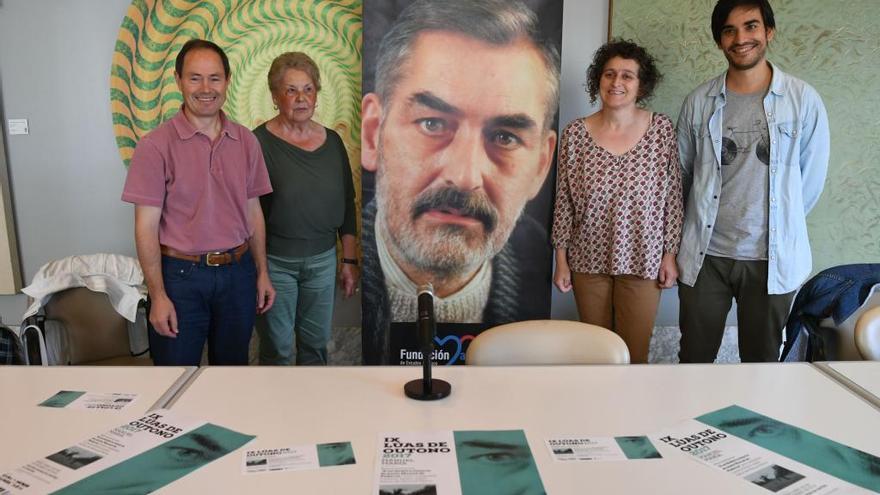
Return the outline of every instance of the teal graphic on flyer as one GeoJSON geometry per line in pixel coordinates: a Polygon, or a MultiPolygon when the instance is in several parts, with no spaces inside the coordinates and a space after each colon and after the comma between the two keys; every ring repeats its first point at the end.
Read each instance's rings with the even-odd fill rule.
{"type": "Polygon", "coordinates": [[[810,432],[738,406],[732,406],[698,417],[697,420],[771,451],[866,489],[880,493],[880,457],[856,449],[810,432]]]}
{"type": "Polygon", "coordinates": [[[657,459],[662,457],[651,442],[647,436],[621,436],[614,437],[616,442],[623,452],[627,459],[657,459]]]}
{"type": "Polygon", "coordinates": [[[507,431],[453,431],[462,495],[545,495],[545,491],[536,465],[523,430],[511,430],[507,431]]]}
{"type": "Polygon", "coordinates": [[[334,466],[355,464],[355,458],[352,446],[350,442],[336,442],[332,443],[318,444],[316,447],[320,467],[334,466]]]}
{"type": "Polygon", "coordinates": [[[198,428],[68,486],[52,493],[55,495],[130,495],[150,493],[235,450],[255,437],[242,434],[211,424],[206,424],[198,428]]]}
{"type": "Polygon", "coordinates": [[[44,407],[62,408],[65,407],[86,393],[83,391],[59,391],[59,392],[38,405],[44,407]]]}

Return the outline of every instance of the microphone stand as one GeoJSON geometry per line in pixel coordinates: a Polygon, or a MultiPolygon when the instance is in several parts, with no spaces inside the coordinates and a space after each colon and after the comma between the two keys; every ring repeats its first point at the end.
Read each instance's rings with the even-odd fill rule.
{"type": "Polygon", "coordinates": [[[451,392],[451,385],[445,381],[432,378],[432,356],[434,348],[434,338],[436,334],[436,325],[433,308],[433,288],[430,283],[419,287],[418,302],[418,316],[417,327],[422,358],[423,378],[406,382],[404,389],[406,396],[412,399],[426,401],[437,400],[447,397],[451,392]]]}

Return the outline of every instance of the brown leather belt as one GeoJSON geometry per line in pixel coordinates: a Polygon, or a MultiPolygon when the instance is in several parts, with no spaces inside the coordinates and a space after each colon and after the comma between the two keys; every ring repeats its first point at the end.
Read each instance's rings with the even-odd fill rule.
{"type": "Polygon", "coordinates": [[[241,258],[249,249],[249,244],[247,242],[227,251],[220,251],[207,253],[196,255],[186,254],[164,245],[160,246],[161,254],[170,257],[197,263],[205,262],[203,263],[208,266],[221,266],[230,264],[234,262],[238,262],[241,258]]]}

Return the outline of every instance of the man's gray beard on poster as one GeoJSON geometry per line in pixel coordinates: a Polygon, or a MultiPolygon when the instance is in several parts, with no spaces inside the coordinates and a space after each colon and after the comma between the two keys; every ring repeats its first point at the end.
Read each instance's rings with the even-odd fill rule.
{"type": "Polygon", "coordinates": [[[523,209],[516,213],[512,225],[500,224],[497,210],[483,191],[465,191],[452,187],[437,188],[420,193],[413,204],[413,211],[409,212],[409,218],[414,222],[423,214],[429,211],[454,211],[458,214],[474,218],[482,224],[485,241],[478,247],[470,248],[466,241],[473,235],[465,227],[451,224],[438,227],[426,238],[412,229],[402,229],[396,238],[390,233],[386,218],[387,211],[386,192],[388,185],[380,169],[377,179],[377,229],[381,229],[380,234],[396,255],[403,257],[404,262],[421,271],[433,274],[440,279],[447,279],[462,274],[475,272],[481,265],[495,256],[505,245],[523,209]]]}

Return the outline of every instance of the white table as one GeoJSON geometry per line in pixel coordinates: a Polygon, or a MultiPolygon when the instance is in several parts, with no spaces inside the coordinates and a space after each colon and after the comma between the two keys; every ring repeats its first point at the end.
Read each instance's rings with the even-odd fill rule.
{"type": "Polygon", "coordinates": [[[156,406],[161,406],[196,369],[180,367],[151,367],[1,366],[0,371],[0,472],[7,471],[120,425],[156,406]],[[136,401],[121,411],[93,411],[43,407],[36,406],[61,390],[132,393],[138,394],[136,401]]]}
{"type": "Polygon", "coordinates": [[[371,492],[378,432],[487,429],[525,429],[548,494],[747,494],[766,495],[766,491],[679,455],[658,461],[587,463],[553,463],[542,441],[553,434],[634,435],[654,432],[689,418],[735,403],[874,454],[880,454],[880,413],[809,364],[607,366],[504,368],[435,368],[434,376],[452,382],[452,395],[440,402],[426,403],[406,399],[402,384],[421,375],[418,368],[203,368],[171,409],[258,437],[244,448],[266,448],[351,440],[358,464],[310,471],[241,475],[242,449],[166,487],[161,493],[267,493],[366,494],[371,492]]]}
{"type": "Polygon", "coordinates": [[[870,402],[880,409],[880,362],[872,361],[853,361],[851,362],[826,362],[817,364],[826,372],[861,397],[870,402]]]}

